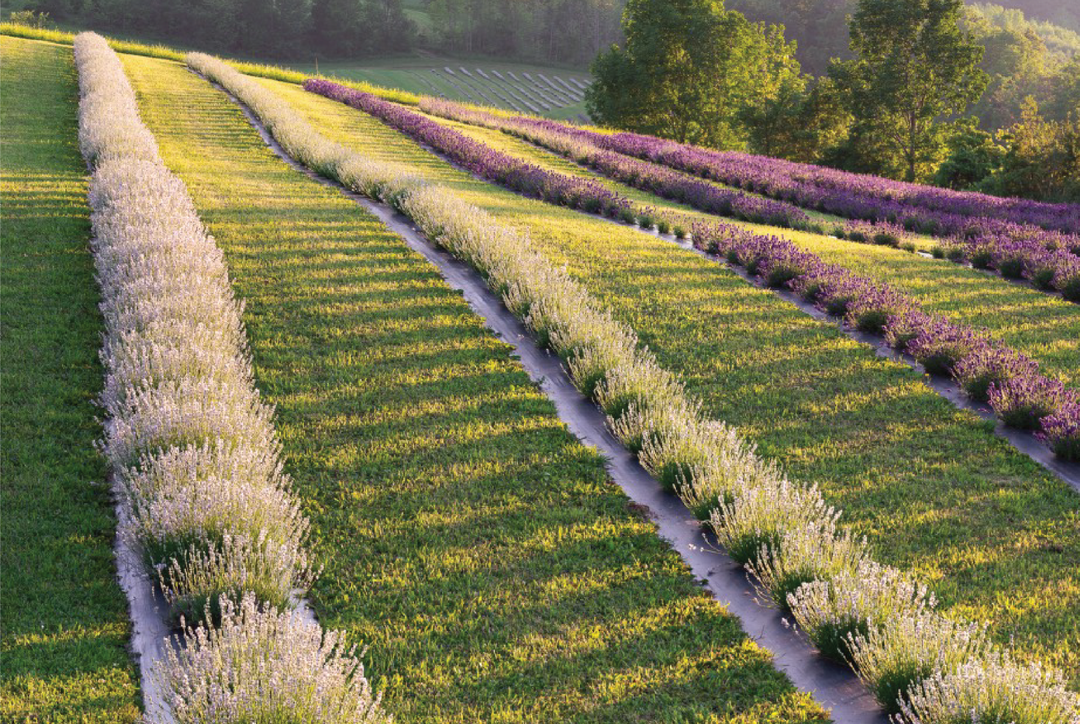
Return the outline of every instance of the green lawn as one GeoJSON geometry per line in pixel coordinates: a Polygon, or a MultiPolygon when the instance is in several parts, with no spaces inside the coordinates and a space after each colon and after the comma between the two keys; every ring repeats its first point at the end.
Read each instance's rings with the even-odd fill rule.
{"type": "Polygon", "coordinates": [[[0,678],[0,720],[7,722],[133,722],[139,719],[138,677],[126,649],[130,631],[125,598],[117,583],[112,548],[115,524],[104,464],[92,446],[100,431],[93,399],[103,379],[97,356],[102,327],[90,253],[86,170],[77,147],[77,83],[70,47],[3,37],[0,103],[3,224],[0,233],[4,277],[0,292],[4,323],[0,341],[2,404],[0,463],[3,469],[0,490],[3,585],[0,592],[3,626],[0,678]]]}
{"type": "Polygon", "coordinates": [[[738,622],[698,586],[683,565],[604,473],[601,458],[575,441],[502,342],[498,341],[427,263],[367,213],[335,191],[301,176],[271,154],[234,105],[208,84],[174,63],[131,56],[123,58],[147,124],[157,136],[165,162],[181,176],[226,257],[245,311],[259,387],[275,406],[289,472],[313,522],[315,548],[327,566],[311,597],[323,625],[348,630],[353,641],[369,645],[368,672],[398,722],[550,721],[601,722],[701,722],[818,721],[823,712],[772,668],[767,654],[747,639],[738,622]]]}
{"type": "Polygon", "coordinates": [[[384,161],[402,163],[459,191],[462,197],[529,233],[532,243],[556,263],[563,264],[621,319],[633,326],[666,367],[678,373],[711,415],[738,425],[766,456],[780,459],[794,478],[819,484],[830,501],[846,511],[845,519],[872,542],[879,559],[911,570],[934,587],[948,612],[989,621],[998,640],[1014,640],[1021,656],[1035,656],[1064,669],[1080,684],[1080,498],[1076,493],[990,433],[991,427],[972,414],[959,411],[925,385],[907,365],[878,358],[869,347],[853,342],[832,324],[817,322],[770,292],[753,287],[722,266],[636,230],[518,196],[457,171],[381,123],[343,105],[275,81],[262,81],[296,106],[325,134],[384,161]]]}
{"type": "MultiPolygon", "coordinates": [[[[978,328],[986,328],[997,338],[1039,361],[1045,371],[1074,386],[1080,386],[1080,306],[1063,300],[945,260],[929,259],[891,248],[857,243],[799,231],[726,220],[760,233],[785,237],[829,262],[844,266],[860,274],[881,280],[915,297],[927,310],[951,317],[978,328]]],[[[718,217],[699,212],[596,175],[572,162],[500,131],[472,126],[428,115],[432,120],[456,129],[502,152],[559,172],[598,180],[642,206],[672,210],[687,221],[686,227],[697,221],[718,221],[718,217]]],[[[933,244],[923,241],[927,248],[933,244]]]]}

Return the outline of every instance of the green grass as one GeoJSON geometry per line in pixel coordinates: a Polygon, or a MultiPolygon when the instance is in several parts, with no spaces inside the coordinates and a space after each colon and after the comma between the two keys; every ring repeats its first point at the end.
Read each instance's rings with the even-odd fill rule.
{"type": "Polygon", "coordinates": [[[138,677],[125,647],[130,633],[125,598],[117,583],[112,548],[115,525],[104,465],[92,446],[100,433],[93,398],[100,388],[103,374],[97,359],[101,328],[89,243],[86,170],[77,148],[76,79],[70,47],[0,37],[3,61],[0,73],[3,101],[0,106],[3,222],[0,237],[3,261],[2,303],[5,329],[0,340],[2,404],[0,463],[3,469],[0,491],[3,583],[0,604],[3,614],[2,661],[0,668],[0,720],[7,722],[133,722],[139,719],[138,677]]]}
{"type": "MultiPolygon", "coordinates": [[[[1080,386],[1080,305],[944,260],[929,259],[896,249],[840,240],[816,234],[762,225],[725,220],[760,233],[785,237],[827,261],[851,269],[857,273],[881,280],[917,299],[925,309],[989,331],[998,339],[1039,361],[1043,370],[1074,386],[1080,386]]],[[[548,169],[601,181],[604,185],[622,194],[640,206],[669,210],[686,220],[686,228],[696,221],[718,221],[719,217],[703,213],[596,175],[572,162],[500,131],[472,126],[432,116],[427,118],[456,129],[500,151],[548,169]]],[[[921,245],[928,247],[933,244],[924,238],[921,245]]]]}
{"type": "Polygon", "coordinates": [[[158,60],[124,57],[145,120],[158,139],[164,159],[186,182],[200,213],[224,250],[245,311],[259,387],[275,406],[288,469],[314,526],[315,547],[327,566],[311,597],[324,626],[348,629],[353,640],[370,646],[367,672],[387,694],[386,705],[399,722],[550,721],[601,722],[736,722],[821,720],[823,713],[770,666],[768,655],[744,636],[737,621],[698,587],[681,562],[606,476],[599,456],[575,441],[514,358],[425,261],[368,214],[334,190],[307,179],[275,158],[227,97],[179,66],[158,60]]]}
{"type": "Polygon", "coordinates": [[[322,132],[377,159],[404,164],[455,189],[465,198],[529,233],[535,247],[583,282],[616,316],[633,326],[666,367],[679,374],[710,414],[739,426],[766,456],[780,460],[794,478],[819,484],[830,501],[845,510],[845,520],[871,541],[880,560],[909,569],[933,587],[948,612],[990,622],[999,641],[1014,639],[1021,656],[1033,656],[1066,669],[1075,686],[1080,683],[1080,499],[1075,492],[991,434],[989,425],[970,413],[959,411],[926,386],[907,365],[878,358],[869,347],[853,342],[832,324],[817,322],[770,292],[753,287],[719,265],[636,230],[521,197],[464,175],[381,123],[350,108],[287,85],[263,81],[302,111],[322,132]]]}

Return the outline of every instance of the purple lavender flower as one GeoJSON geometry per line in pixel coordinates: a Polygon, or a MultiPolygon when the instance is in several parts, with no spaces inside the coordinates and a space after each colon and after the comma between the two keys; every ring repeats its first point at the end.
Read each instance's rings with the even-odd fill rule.
{"type": "Polygon", "coordinates": [[[1065,388],[1062,383],[1039,375],[1013,378],[1000,384],[991,383],[988,390],[989,403],[1000,418],[1009,426],[1027,430],[1037,430],[1043,418],[1054,415],[1066,406],[1076,403],[1076,395],[1065,388]]]}
{"type": "Polygon", "coordinates": [[[989,344],[986,338],[977,334],[971,329],[957,325],[947,319],[936,317],[923,327],[906,345],[906,349],[925,369],[931,375],[950,375],[957,364],[967,357],[989,344]]]}
{"type": "Polygon", "coordinates": [[[1073,400],[1061,406],[1058,411],[1042,418],[1041,423],[1042,431],[1035,434],[1051,448],[1058,457],[1069,461],[1080,462],[1080,401],[1073,400]]]}
{"type": "Polygon", "coordinates": [[[1033,360],[1013,350],[989,344],[981,344],[965,357],[956,363],[952,371],[953,376],[969,396],[981,402],[988,402],[989,389],[992,384],[1000,387],[1011,380],[1023,377],[1032,377],[1038,374],[1038,364],[1033,360]]]}

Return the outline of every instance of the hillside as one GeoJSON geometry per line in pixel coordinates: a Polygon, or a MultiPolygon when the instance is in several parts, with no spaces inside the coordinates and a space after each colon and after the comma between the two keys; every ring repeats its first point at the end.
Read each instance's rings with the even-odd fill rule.
{"type": "Polygon", "coordinates": [[[902,710],[921,724],[976,724],[1005,713],[1014,724],[1072,724],[1080,713],[1080,253],[1080,206],[955,191],[591,127],[372,85],[366,79],[526,99],[527,93],[577,96],[581,77],[565,70],[403,57],[373,69],[318,64],[322,76],[158,46],[2,26],[4,334],[3,563],[3,625],[0,720],[60,722],[389,724],[668,723],[888,724],[902,710]]]}

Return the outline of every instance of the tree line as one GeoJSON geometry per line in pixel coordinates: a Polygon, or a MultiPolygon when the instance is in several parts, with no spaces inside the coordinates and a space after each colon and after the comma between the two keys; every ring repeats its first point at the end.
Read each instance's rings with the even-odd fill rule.
{"type": "Polygon", "coordinates": [[[605,47],[621,39],[620,19],[625,0],[411,0],[412,18],[401,0],[114,0],[39,0],[33,6],[58,20],[80,20],[110,30],[177,40],[205,50],[283,59],[321,57],[355,58],[407,53],[417,46],[457,53],[479,54],[585,66],[605,47]]]}
{"type": "MultiPolygon", "coordinates": [[[[1032,54],[997,52],[970,20],[962,0],[859,0],[847,22],[849,47],[843,57],[834,57],[820,77],[802,73],[796,42],[786,40],[782,27],[747,20],[742,13],[725,8],[723,0],[629,0],[623,18],[626,41],[603,52],[592,65],[595,79],[586,99],[591,115],[601,123],[719,149],[742,150],[894,178],[1051,200],[1080,200],[1080,57],[1075,57],[1042,85],[1015,72],[1032,54]],[[984,127],[982,119],[971,112],[1002,113],[1000,129],[984,127]],[[1042,91],[1043,106],[1031,93],[1042,91]]],[[[999,43],[1008,49],[1033,40],[1025,35],[1020,41],[1005,27],[999,43]]],[[[812,4],[831,0],[804,0],[812,4]]]]}

